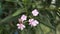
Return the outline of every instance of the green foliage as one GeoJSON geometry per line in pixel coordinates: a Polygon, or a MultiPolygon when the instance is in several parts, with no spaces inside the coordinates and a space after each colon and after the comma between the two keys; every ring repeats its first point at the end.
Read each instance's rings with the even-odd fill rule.
{"type": "Polygon", "coordinates": [[[0,1],[0,16],[2,13],[2,3],[0,1]]]}
{"type": "Polygon", "coordinates": [[[55,3],[55,4],[50,3],[53,1],[51,0],[3,0],[1,1],[0,2],[0,34],[60,34],[60,0],[56,0],[55,3]],[[36,27],[32,27],[26,24],[29,22],[25,22],[25,23],[27,27],[23,30],[22,31],[17,29],[16,23],[17,24],[18,23],[18,19],[22,14],[26,14],[28,17],[29,19],[30,17],[35,19],[39,21],[39,23],[36,27]],[[36,17],[32,16],[31,12],[32,12],[33,9],[37,9],[39,11],[39,15],[36,17]]]}

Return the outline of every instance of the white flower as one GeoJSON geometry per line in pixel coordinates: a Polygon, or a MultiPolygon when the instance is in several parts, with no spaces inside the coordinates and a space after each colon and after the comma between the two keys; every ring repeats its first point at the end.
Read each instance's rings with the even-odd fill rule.
{"type": "Polygon", "coordinates": [[[36,25],[40,23],[36,20],[30,19],[29,19],[29,25],[34,26],[38,26],[36,25]]]}
{"type": "Polygon", "coordinates": [[[37,16],[39,13],[37,9],[34,9],[32,12],[33,16],[37,16]]]}
{"type": "Polygon", "coordinates": [[[23,30],[25,28],[25,24],[24,26],[21,22],[21,24],[17,24],[18,28],[19,29],[23,30]]]}
{"type": "Polygon", "coordinates": [[[27,20],[27,16],[26,15],[22,15],[21,18],[22,21],[27,20]]]}

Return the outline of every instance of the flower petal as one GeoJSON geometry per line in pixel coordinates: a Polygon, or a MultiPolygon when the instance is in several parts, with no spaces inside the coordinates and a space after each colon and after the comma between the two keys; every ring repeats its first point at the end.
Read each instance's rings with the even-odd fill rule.
{"type": "Polygon", "coordinates": [[[34,19],[29,19],[29,23],[30,22],[34,21],[34,19]]]}
{"type": "Polygon", "coordinates": [[[39,22],[37,20],[33,21],[37,24],[39,24],[39,22]]]}
{"type": "Polygon", "coordinates": [[[20,27],[17,28],[20,29],[20,27]]]}
{"type": "Polygon", "coordinates": [[[17,24],[18,27],[20,24],[17,24]]]}

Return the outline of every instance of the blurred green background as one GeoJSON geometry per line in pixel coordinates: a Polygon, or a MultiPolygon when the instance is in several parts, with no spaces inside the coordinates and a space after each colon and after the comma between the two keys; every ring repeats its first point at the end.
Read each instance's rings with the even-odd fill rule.
{"type": "Polygon", "coordinates": [[[60,34],[60,0],[0,0],[0,34],[60,34]],[[31,28],[27,23],[29,22],[26,22],[25,24],[27,27],[23,30],[22,31],[17,29],[16,23],[17,24],[18,23],[18,19],[22,14],[26,14],[28,17],[33,15],[31,13],[31,12],[33,9],[37,9],[39,11],[39,15],[36,17],[33,16],[32,18],[36,19],[40,22],[39,23],[36,27],[31,28]]]}

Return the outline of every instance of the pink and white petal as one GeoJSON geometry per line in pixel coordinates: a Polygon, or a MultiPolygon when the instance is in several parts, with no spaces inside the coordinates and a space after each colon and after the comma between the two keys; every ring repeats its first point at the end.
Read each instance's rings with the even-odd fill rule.
{"type": "Polygon", "coordinates": [[[22,31],[25,27],[25,25],[21,24],[21,29],[22,31]]]}
{"type": "Polygon", "coordinates": [[[25,25],[22,25],[23,28],[25,28],[25,25]]]}
{"type": "Polygon", "coordinates": [[[32,25],[32,26],[36,26],[36,24],[33,20],[32,25]]]}
{"type": "Polygon", "coordinates": [[[17,28],[20,29],[20,27],[17,28]]]}
{"type": "Polygon", "coordinates": [[[17,24],[18,27],[20,24],[17,24]]]}
{"type": "Polygon", "coordinates": [[[36,26],[36,24],[31,24],[31,26],[36,26]]]}
{"type": "Polygon", "coordinates": [[[22,31],[24,28],[21,28],[22,31]]]}
{"type": "Polygon", "coordinates": [[[38,24],[33,24],[33,26],[36,26],[38,24]]]}
{"type": "Polygon", "coordinates": [[[39,22],[37,20],[33,21],[37,24],[39,24],[39,22]]]}
{"type": "Polygon", "coordinates": [[[29,23],[30,22],[34,21],[34,19],[29,19],[29,23]]]}

